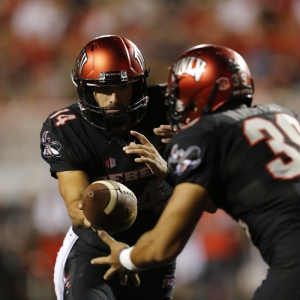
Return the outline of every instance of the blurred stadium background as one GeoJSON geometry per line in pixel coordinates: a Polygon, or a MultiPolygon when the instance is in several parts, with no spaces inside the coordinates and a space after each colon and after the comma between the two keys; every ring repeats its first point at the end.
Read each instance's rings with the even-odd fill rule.
{"type": "MultiPolygon", "coordinates": [[[[50,177],[48,165],[41,160],[39,146],[39,132],[46,117],[54,110],[77,101],[77,95],[69,74],[81,49],[86,42],[99,35],[110,34],[122,35],[132,40],[145,54],[147,67],[153,66],[148,84],[166,82],[168,68],[182,51],[194,45],[205,43],[216,43],[232,48],[244,56],[250,67],[255,83],[255,103],[273,102],[287,106],[299,113],[300,65],[300,0],[113,0],[1,0],[0,13],[0,229],[0,300],[54,300],[52,277],[55,257],[65,233],[70,224],[63,201],[57,191],[57,182],[50,177]]],[[[174,300],[248,300],[265,275],[266,267],[237,224],[220,211],[215,215],[204,215],[192,238],[178,260],[177,277],[174,300]]]]}

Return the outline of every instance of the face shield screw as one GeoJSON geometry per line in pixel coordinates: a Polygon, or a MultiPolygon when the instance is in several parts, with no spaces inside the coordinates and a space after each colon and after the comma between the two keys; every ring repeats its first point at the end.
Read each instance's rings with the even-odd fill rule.
{"type": "Polygon", "coordinates": [[[105,72],[100,72],[99,75],[99,82],[104,83],[105,83],[105,72]]]}

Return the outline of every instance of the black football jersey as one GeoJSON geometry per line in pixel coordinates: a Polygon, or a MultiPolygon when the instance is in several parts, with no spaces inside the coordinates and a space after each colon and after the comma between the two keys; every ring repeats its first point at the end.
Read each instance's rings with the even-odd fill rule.
{"type": "MultiPolygon", "coordinates": [[[[116,234],[115,238],[128,244],[134,244],[140,235],[153,227],[172,192],[172,188],[163,180],[154,176],[146,165],[134,161],[136,156],[127,154],[121,149],[133,140],[130,134],[120,137],[113,133],[96,128],[85,120],[81,114],[77,103],[51,113],[44,123],[41,132],[41,156],[50,166],[51,175],[57,179],[56,172],[75,170],[81,170],[87,173],[90,178],[91,182],[106,179],[118,181],[133,191],[137,198],[139,211],[134,225],[126,231],[116,234]]],[[[154,135],[153,128],[163,124],[167,124],[165,117],[167,108],[164,104],[164,99],[160,85],[148,87],[149,102],[145,116],[133,129],[145,135],[163,156],[164,146],[161,142],[161,137],[154,135]]],[[[74,228],[75,233],[91,245],[103,247],[103,243],[92,231],[74,228]]]]}
{"type": "Polygon", "coordinates": [[[204,116],[195,124],[176,135],[168,145],[166,151],[166,157],[171,175],[176,184],[186,182],[199,184],[207,189],[211,199],[216,206],[224,210],[244,228],[250,235],[253,242],[261,251],[266,261],[271,259],[270,247],[286,234],[300,228],[300,130],[296,115],[292,110],[273,104],[266,104],[248,108],[242,108],[204,116]]]}

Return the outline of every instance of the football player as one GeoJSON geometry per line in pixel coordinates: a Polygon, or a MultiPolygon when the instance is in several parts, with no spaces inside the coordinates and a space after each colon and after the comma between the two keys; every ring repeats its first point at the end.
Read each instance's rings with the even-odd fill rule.
{"type": "MultiPolygon", "coordinates": [[[[270,266],[265,279],[255,292],[253,300],[300,300],[300,288],[298,280],[300,274],[300,129],[296,113],[290,109],[274,104],[262,104],[251,107],[254,89],[252,77],[245,61],[238,53],[226,47],[216,45],[204,44],[189,49],[177,59],[170,70],[168,82],[169,123],[175,128],[181,128],[180,132],[172,138],[167,146],[166,153],[170,175],[176,184],[173,194],[155,228],[142,236],[134,247],[128,248],[123,244],[113,240],[103,231],[99,231],[99,235],[110,247],[112,252],[110,256],[93,260],[93,264],[110,264],[111,268],[105,275],[106,279],[110,278],[116,270],[128,270],[135,272],[160,266],[173,260],[182,250],[192,233],[202,214],[206,202],[210,199],[215,206],[222,209],[242,226],[253,243],[259,250],[264,261],[270,266]]],[[[126,146],[127,152],[132,146],[126,146]]]]}
{"type": "Polygon", "coordinates": [[[108,267],[90,264],[91,259],[100,256],[106,256],[111,252],[109,248],[88,225],[80,208],[82,194],[90,183],[99,180],[107,179],[120,182],[133,191],[138,200],[138,213],[136,221],[128,230],[115,234],[115,238],[129,245],[133,245],[141,234],[153,228],[174,189],[163,178],[167,176],[167,163],[160,157],[165,145],[160,138],[173,136],[165,125],[160,129],[160,124],[167,124],[166,115],[167,107],[164,102],[165,85],[155,85],[147,87],[147,78],[150,72],[146,67],[143,54],[134,43],[124,37],[109,35],[98,37],[87,43],[81,51],[71,72],[71,78],[78,90],[79,102],[60,109],[50,114],[42,126],[41,135],[41,156],[49,164],[52,177],[57,178],[60,192],[65,202],[72,224],[57,257],[54,276],[57,299],[71,300],[108,299],[136,300],[147,299],[166,300],[171,299],[174,285],[175,260],[157,269],[140,273],[141,283],[140,287],[120,285],[118,277],[111,281],[105,281],[103,277],[108,267]],[[143,149],[143,157],[125,154],[122,148],[134,142],[143,149]],[[139,139],[129,133],[133,129],[139,133],[139,139]],[[158,134],[154,134],[154,128],[158,129],[158,134]]]}

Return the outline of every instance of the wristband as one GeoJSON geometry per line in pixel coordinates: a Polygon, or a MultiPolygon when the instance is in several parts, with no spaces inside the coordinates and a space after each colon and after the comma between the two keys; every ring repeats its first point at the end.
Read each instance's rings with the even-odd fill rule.
{"type": "Polygon", "coordinates": [[[121,251],[119,255],[119,260],[121,265],[125,268],[130,271],[137,271],[141,270],[141,269],[135,266],[131,260],[130,256],[132,251],[134,247],[129,247],[131,248],[126,248],[121,251]]]}

